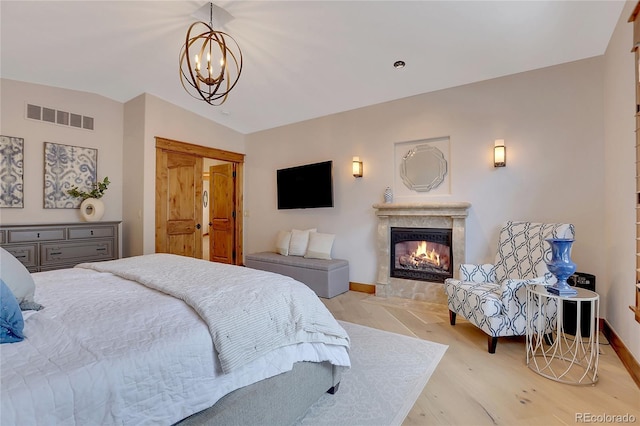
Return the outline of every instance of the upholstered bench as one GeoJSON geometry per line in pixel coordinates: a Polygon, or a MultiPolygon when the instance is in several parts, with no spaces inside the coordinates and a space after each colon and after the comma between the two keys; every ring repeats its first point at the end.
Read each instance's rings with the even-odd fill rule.
{"type": "Polygon", "coordinates": [[[319,297],[330,298],[349,290],[349,265],[347,260],[337,259],[326,260],[305,258],[300,256],[285,256],[272,252],[263,252],[245,255],[245,265],[251,268],[273,272],[291,277],[305,284],[313,290],[319,297]]]}

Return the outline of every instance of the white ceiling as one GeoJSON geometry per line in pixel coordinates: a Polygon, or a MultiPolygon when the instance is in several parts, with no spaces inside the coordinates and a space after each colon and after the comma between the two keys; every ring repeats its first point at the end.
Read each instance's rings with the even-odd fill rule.
{"type": "Polygon", "coordinates": [[[215,107],[193,98],[182,88],[179,78],[179,53],[188,28],[196,19],[191,17],[206,1],[11,1],[1,0],[0,5],[0,76],[6,78],[90,92],[123,102],[147,92],[245,134],[330,114],[450,87],[604,54],[625,1],[276,1],[215,1],[234,17],[223,29],[235,38],[244,53],[244,67],[240,80],[223,105],[215,107]],[[394,69],[393,64],[398,58],[408,63],[404,69],[394,69]]]}

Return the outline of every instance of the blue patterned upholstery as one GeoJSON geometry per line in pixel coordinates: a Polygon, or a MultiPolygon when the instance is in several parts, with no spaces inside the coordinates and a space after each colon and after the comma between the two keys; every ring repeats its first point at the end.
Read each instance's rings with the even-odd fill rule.
{"type": "MultiPolygon", "coordinates": [[[[494,353],[497,337],[506,336],[524,335],[526,330],[526,285],[531,284],[553,285],[556,281],[555,277],[548,271],[545,260],[550,259],[550,248],[545,238],[574,238],[574,228],[572,224],[550,224],[509,221],[502,227],[494,264],[460,264],[460,279],[446,279],[445,286],[450,314],[451,324],[455,324],[456,313],[461,315],[489,335],[489,352],[494,353]]],[[[544,308],[547,312],[547,329],[550,329],[555,318],[556,305],[551,303],[544,308]]]]}

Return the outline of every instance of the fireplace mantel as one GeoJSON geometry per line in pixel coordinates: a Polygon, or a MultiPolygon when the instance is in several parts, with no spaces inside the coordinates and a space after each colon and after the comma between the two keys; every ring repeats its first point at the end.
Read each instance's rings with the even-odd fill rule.
{"type": "Polygon", "coordinates": [[[426,300],[437,303],[446,303],[443,284],[395,278],[390,277],[390,227],[442,228],[452,230],[453,252],[453,265],[454,277],[458,276],[459,265],[465,262],[465,228],[466,218],[471,204],[467,202],[435,202],[433,203],[395,203],[373,204],[374,208],[378,217],[377,250],[377,270],[376,295],[383,297],[401,297],[422,300],[426,300]]]}
{"type": "Polygon", "coordinates": [[[381,216],[439,216],[462,217],[466,217],[471,204],[467,202],[442,202],[438,203],[392,203],[374,204],[373,208],[377,210],[376,215],[381,216]]]}

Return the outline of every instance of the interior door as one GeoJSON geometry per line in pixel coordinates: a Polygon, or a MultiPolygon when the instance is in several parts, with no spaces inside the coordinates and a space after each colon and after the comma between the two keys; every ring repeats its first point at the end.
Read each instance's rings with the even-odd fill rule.
{"type": "Polygon", "coordinates": [[[157,152],[156,163],[156,252],[170,253],[198,258],[202,258],[202,212],[201,208],[202,190],[202,157],[190,154],[161,150],[157,152]]]}
{"type": "Polygon", "coordinates": [[[209,246],[210,260],[223,263],[235,264],[235,196],[234,192],[235,184],[235,166],[231,163],[211,166],[209,170],[210,217],[209,230],[209,246]]]}

